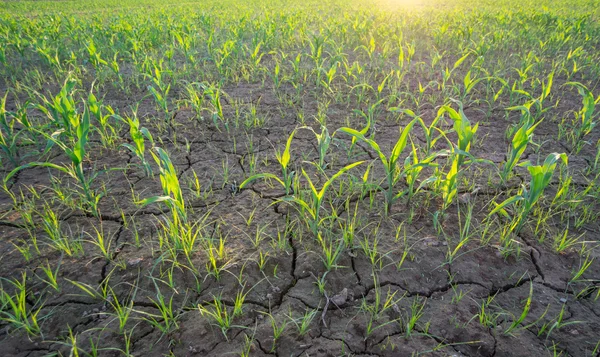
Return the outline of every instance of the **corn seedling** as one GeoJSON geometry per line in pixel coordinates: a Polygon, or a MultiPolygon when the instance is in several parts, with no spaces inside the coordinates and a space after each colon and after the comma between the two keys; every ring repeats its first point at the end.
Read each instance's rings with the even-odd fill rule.
{"type": "Polygon", "coordinates": [[[43,307],[39,300],[31,308],[28,303],[28,297],[26,285],[26,273],[22,272],[21,280],[11,280],[3,278],[0,280],[6,282],[14,289],[14,294],[8,293],[0,283],[0,305],[3,307],[0,310],[0,320],[16,329],[23,329],[31,336],[37,336],[41,333],[38,316],[43,307]]]}
{"type": "Polygon", "coordinates": [[[342,268],[337,263],[342,253],[345,246],[342,240],[337,241],[328,234],[324,238],[320,231],[317,234],[317,239],[321,245],[322,253],[321,258],[327,273],[333,269],[342,268]]]}
{"type": "Polygon", "coordinates": [[[292,140],[295,133],[295,129],[290,135],[287,140],[285,148],[283,152],[276,152],[276,158],[280,165],[282,174],[282,180],[275,175],[270,173],[262,173],[254,175],[249,177],[238,186],[240,190],[247,186],[249,184],[258,179],[273,179],[282,185],[283,188],[285,189],[286,195],[290,195],[292,191],[293,180],[295,172],[290,170],[289,166],[291,157],[290,154],[292,140]]]}
{"type": "Polygon", "coordinates": [[[150,165],[145,156],[145,141],[148,140],[153,146],[154,141],[150,132],[144,127],[140,127],[140,123],[135,110],[133,113],[133,117],[128,117],[124,120],[129,125],[132,144],[125,143],[121,145],[126,148],[141,161],[144,173],[149,178],[152,174],[152,170],[150,165]]]}
{"type": "Polygon", "coordinates": [[[165,298],[159,291],[156,295],[156,300],[151,298],[149,299],[159,312],[159,315],[138,311],[147,317],[143,318],[150,323],[150,325],[156,328],[164,334],[166,334],[174,330],[178,329],[179,325],[177,321],[178,316],[177,315],[173,305],[174,294],[167,301],[165,298]]]}
{"type": "Polygon", "coordinates": [[[57,265],[55,269],[52,269],[48,261],[45,266],[38,267],[44,272],[45,277],[37,277],[44,282],[50,287],[54,289],[55,291],[60,292],[60,287],[58,281],[58,274],[62,261],[61,259],[57,265]]]}
{"type": "Polygon", "coordinates": [[[542,122],[540,121],[534,124],[534,119],[525,107],[522,113],[521,125],[516,131],[512,139],[506,159],[500,172],[501,183],[505,184],[511,176],[515,167],[519,164],[519,161],[527,146],[531,141],[533,136],[533,132],[537,126],[542,122]]]}
{"type": "Polygon", "coordinates": [[[307,129],[313,132],[317,139],[319,154],[319,159],[318,166],[321,170],[325,170],[326,166],[327,166],[325,161],[326,157],[332,138],[329,134],[329,132],[326,126],[322,125],[321,128],[321,133],[319,134],[310,127],[301,127],[301,129],[307,129]]]}
{"type": "Polygon", "coordinates": [[[579,324],[583,321],[573,320],[565,321],[565,314],[567,305],[564,303],[561,308],[561,310],[557,316],[557,317],[553,319],[551,325],[550,323],[543,326],[537,334],[540,335],[546,332],[546,340],[548,340],[553,332],[560,329],[570,325],[579,324]]]}
{"type": "Polygon", "coordinates": [[[6,110],[6,100],[8,95],[8,91],[3,98],[0,98],[0,148],[4,154],[4,157],[10,161],[13,166],[18,167],[21,160],[19,153],[19,137],[26,131],[22,130],[18,130],[15,126],[17,120],[15,116],[6,110]]]}
{"type": "Polygon", "coordinates": [[[165,83],[165,79],[163,76],[164,71],[162,61],[157,65],[153,63],[153,70],[151,75],[147,76],[151,78],[153,85],[148,85],[147,89],[151,94],[155,100],[159,108],[164,114],[165,122],[171,130],[171,116],[169,108],[169,103],[168,98],[171,87],[171,84],[165,83]]]}
{"type": "Polygon", "coordinates": [[[470,319],[468,323],[469,323],[475,319],[483,326],[490,328],[495,328],[498,323],[498,319],[503,315],[499,312],[493,312],[494,308],[492,304],[496,296],[494,295],[487,298],[478,305],[479,312],[470,319]]]}
{"type": "Polygon", "coordinates": [[[568,160],[566,154],[553,153],[548,156],[542,165],[531,165],[527,167],[531,177],[529,188],[522,187],[519,194],[511,197],[496,206],[490,213],[490,216],[498,212],[507,217],[510,217],[504,208],[510,205],[515,205],[516,209],[511,227],[511,231],[518,234],[523,225],[526,221],[527,216],[542,195],[545,189],[549,184],[559,159],[566,165],[568,160]]]}
{"type": "Polygon", "coordinates": [[[296,327],[299,335],[302,336],[306,335],[310,330],[310,326],[312,322],[318,313],[318,309],[310,310],[312,309],[307,309],[302,316],[297,318],[293,318],[291,313],[287,316],[290,320],[296,327]]]}
{"type": "Polygon", "coordinates": [[[393,202],[404,194],[404,190],[398,193],[395,192],[395,187],[401,176],[405,174],[405,172],[401,171],[397,165],[401,154],[407,144],[408,137],[414,125],[419,119],[413,119],[410,123],[405,126],[402,130],[399,138],[388,157],[386,156],[375,141],[371,139],[367,139],[363,134],[353,129],[345,127],[338,129],[339,130],[366,143],[370,147],[377,153],[384,167],[386,176],[387,188],[385,189],[386,205],[386,212],[390,212],[393,202]]]}
{"type": "Polygon", "coordinates": [[[321,219],[320,214],[326,191],[336,179],[351,169],[363,163],[363,161],[359,161],[348,165],[341,169],[325,182],[320,190],[317,190],[314,185],[308,174],[302,168],[302,172],[310,187],[311,200],[307,201],[297,196],[285,197],[281,200],[285,202],[291,202],[295,203],[299,206],[299,210],[308,214],[308,225],[316,238],[318,235],[320,225],[325,218],[321,219]]]}
{"type": "Polygon", "coordinates": [[[42,228],[46,236],[49,240],[48,244],[55,249],[69,256],[75,256],[83,253],[83,248],[80,241],[74,237],[69,237],[63,230],[62,223],[57,215],[50,207],[46,206],[40,214],[42,220],[42,228]]]}
{"type": "Polygon", "coordinates": [[[187,214],[184,200],[177,173],[166,151],[156,146],[151,153],[155,161],[159,165],[160,179],[163,190],[163,196],[155,196],[144,199],[138,203],[142,206],[164,201],[171,211],[173,216],[173,223],[177,224],[180,220],[187,221],[187,214]]]}
{"type": "Polygon", "coordinates": [[[221,101],[221,97],[224,92],[217,86],[211,85],[200,84],[200,86],[203,90],[203,95],[208,96],[212,109],[211,117],[214,125],[219,130],[220,127],[219,122],[223,123],[227,132],[229,128],[228,122],[224,116],[223,109],[221,101]]]}
{"type": "Polygon", "coordinates": [[[582,109],[576,112],[575,113],[575,119],[576,125],[574,125],[571,143],[573,147],[574,152],[578,153],[581,149],[583,144],[583,138],[589,134],[597,124],[597,113],[595,113],[595,107],[600,101],[600,96],[595,98],[590,90],[584,85],[578,82],[569,82],[565,84],[576,87],[579,93],[582,97],[582,109]]]}
{"type": "Polygon", "coordinates": [[[213,303],[199,304],[198,306],[201,316],[209,318],[212,322],[214,324],[218,326],[226,339],[227,339],[227,333],[232,326],[233,328],[233,323],[234,315],[228,311],[227,307],[222,301],[220,296],[215,296],[213,299],[213,303]]]}
{"type": "Polygon", "coordinates": [[[514,316],[513,317],[512,322],[508,328],[503,332],[506,334],[511,334],[511,332],[515,330],[527,317],[530,311],[531,307],[532,300],[533,294],[533,283],[530,282],[530,285],[529,294],[522,312],[518,317],[514,316]]]}
{"type": "Polygon", "coordinates": [[[420,302],[418,298],[415,298],[412,303],[410,309],[410,314],[404,322],[405,333],[407,337],[410,337],[415,331],[417,324],[422,317],[424,313],[423,312],[424,306],[425,308],[426,300],[420,302]]]}
{"type": "Polygon", "coordinates": [[[86,145],[88,141],[88,136],[90,128],[89,111],[85,107],[83,115],[77,118],[77,121],[70,123],[70,127],[76,128],[76,140],[72,147],[62,142],[58,137],[62,130],[57,131],[51,135],[41,132],[39,133],[48,139],[49,145],[55,144],[60,147],[71,160],[71,164],[59,165],[48,162],[32,162],[18,167],[11,171],[4,179],[5,184],[18,172],[24,169],[34,167],[46,167],[60,171],[77,180],[83,193],[84,202],[94,215],[98,215],[98,203],[103,195],[97,193],[91,188],[91,184],[100,172],[96,171],[91,174],[87,174],[83,164],[86,154],[86,145]]]}
{"type": "Polygon", "coordinates": [[[107,289],[106,303],[113,309],[115,317],[118,323],[120,333],[124,333],[127,324],[131,316],[131,313],[134,312],[133,306],[135,297],[135,289],[133,295],[129,297],[129,302],[127,303],[124,301],[120,300],[117,294],[110,286],[107,289]]]}
{"type": "Polygon", "coordinates": [[[272,348],[271,346],[270,352],[274,352],[276,351],[277,343],[280,338],[285,330],[290,321],[286,320],[285,320],[280,323],[278,323],[274,316],[270,313],[262,312],[264,314],[268,316],[273,333],[272,348]]]}
{"type": "Polygon", "coordinates": [[[109,120],[115,116],[115,112],[111,106],[104,106],[102,102],[97,100],[96,96],[91,91],[88,96],[87,104],[91,115],[99,125],[93,128],[100,134],[102,143],[107,147],[112,147],[116,140],[118,140],[117,130],[110,124],[109,120]],[[102,110],[103,108],[107,110],[108,114],[104,114],[102,110]]]}

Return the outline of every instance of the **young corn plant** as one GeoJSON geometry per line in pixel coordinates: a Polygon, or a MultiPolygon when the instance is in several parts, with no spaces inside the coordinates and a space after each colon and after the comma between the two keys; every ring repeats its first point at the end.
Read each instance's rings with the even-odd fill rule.
{"type": "Polygon", "coordinates": [[[55,269],[52,269],[49,262],[46,262],[46,266],[42,266],[38,267],[44,272],[45,277],[37,275],[39,279],[45,283],[54,290],[58,292],[61,290],[58,281],[58,275],[60,267],[62,260],[60,260],[55,269]]]}
{"type": "Polygon", "coordinates": [[[173,305],[174,293],[168,300],[159,292],[157,292],[156,299],[149,298],[160,314],[155,314],[139,311],[141,313],[147,317],[143,318],[152,326],[158,329],[164,334],[171,332],[179,327],[177,311],[175,309],[173,305]]]}
{"type": "Polygon", "coordinates": [[[475,299],[474,301],[478,306],[478,313],[471,318],[467,324],[476,319],[481,325],[490,328],[494,328],[498,325],[498,321],[502,316],[502,312],[496,312],[494,301],[497,295],[495,294],[488,297],[479,304],[475,299]]]}
{"type": "MultiPolygon", "coordinates": [[[[126,326],[130,319],[131,315],[134,311],[133,307],[134,303],[136,290],[134,290],[133,295],[129,297],[129,303],[119,299],[118,294],[114,291],[112,287],[107,287],[107,293],[106,304],[110,306],[114,311],[114,314],[119,326],[119,332],[121,333],[125,332],[126,326]]],[[[106,313],[112,315],[113,313],[106,313]]]]}
{"type": "Polygon", "coordinates": [[[48,245],[66,255],[70,257],[79,255],[79,254],[83,253],[83,248],[81,242],[74,237],[71,237],[63,232],[63,228],[58,216],[52,208],[47,205],[43,207],[43,211],[39,215],[42,220],[42,229],[49,241],[48,245]]]}
{"type": "Polygon", "coordinates": [[[301,129],[306,129],[311,131],[316,137],[318,146],[319,154],[319,161],[318,166],[321,170],[325,170],[327,166],[325,159],[332,139],[326,126],[321,125],[321,133],[319,134],[310,127],[301,127],[301,129]]]}
{"type": "Polygon", "coordinates": [[[190,105],[197,115],[197,119],[202,120],[202,113],[204,109],[204,97],[202,93],[196,88],[203,84],[197,83],[188,83],[185,88],[187,95],[186,102],[190,105]]]}
{"type": "Polygon", "coordinates": [[[496,213],[499,213],[506,217],[510,217],[505,208],[511,205],[515,207],[514,213],[511,222],[510,231],[516,234],[518,234],[526,221],[528,215],[538,201],[549,184],[559,160],[561,160],[565,165],[569,162],[566,154],[553,153],[549,154],[542,165],[531,165],[527,167],[531,177],[529,187],[530,188],[522,187],[519,194],[509,198],[499,204],[490,212],[490,216],[496,213]]]}
{"type": "Polygon", "coordinates": [[[37,336],[41,333],[38,316],[43,306],[38,300],[32,308],[29,305],[27,294],[26,282],[27,276],[23,271],[21,279],[10,280],[2,277],[0,281],[6,281],[11,285],[15,294],[8,293],[0,283],[0,306],[3,306],[0,310],[0,321],[1,321],[16,329],[23,329],[31,336],[37,336]]]}
{"type": "Polygon", "coordinates": [[[290,321],[286,320],[282,321],[280,325],[271,313],[263,312],[262,313],[268,316],[273,333],[272,346],[270,350],[271,354],[275,352],[277,347],[277,343],[280,338],[285,330],[289,322],[290,321]]]}
{"type": "Polygon", "coordinates": [[[94,42],[92,38],[86,46],[85,46],[87,50],[89,57],[88,59],[96,71],[97,72],[101,71],[101,66],[103,65],[107,65],[107,63],[103,58],[102,60],[101,55],[94,43],[94,42]]]}
{"type": "Polygon", "coordinates": [[[470,69],[466,74],[463,80],[464,88],[464,89],[461,94],[461,101],[469,100],[471,97],[471,92],[478,83],[489,78],[485,77],[473,77],[472,74],[472,69],[470,69]]]}
{"type": "MultiPolygon", "coordinates": [[[[366,125],[359,131],[363,136],[367,137],[369,136],[369,132],[374,125],[375,121],[375,115],[378,108],[384,100],[382,99],[369,106],[366,114],[363,110],[354,110],[354,112],[366,120],[366,125]]],[[[358,139],[356,137],[352,137],[351,145],[349,151],[351,152],[353,147],[358,139]]]]}
{"type": "Polygon", "coordinates": [[[270,173],[260,173],[249,177],[239,185],[239,189],[241,190],[254,181],[258,179],[272,179],[279,183],[285,189],[286,195],[290,195],[293,190],[293,180],[295,172],[291,170],[289,166],[291,157],[290,153],[292,140],[295,133],[295,129],[290,135],[287,140],[285,148],[282,152],[276,151],[276,157],[281,169],[282,175],[281,179],[275,175],[270,173]]]}
{"type": "Polygon", "coordinates": [[[194,221],[188,219],[188,213],[176,171],[168,155],[163,149],[157,147],[151,152],[159,167],[160,179],[164,195],[150,197],[137,202],[142,206],[154,203],[164,202],[171,212],[171,218],[165,217],[160,223],[161,230],[158,233],[159,242],[161,249],[166,248],[175,259],[178,252],[183,252],[185,257],[189,259],[196,248],[196,244],[203,236],[204,229],[207,220],[210,214],[210,210],[202,217],[194,221]]]}
{"type": "Polygon", "coordinates": [[[478,128],[478,124],[472,125],[464,113],[462,103],[458,102],[459,108],[458,112],[449,106],[443,106],[442,108],[454,122],[453,126],[458,138],[457,144],[452,146],[450,153],[450,170],[444,175],[438,171],[438,187],[440,188],[442,196],[442,212],[446,210],[452,203],[458,192],[459,173],[464,163],[466,157],[472,157],[469,152],[476,132],[478,128]]]}
{"type": "Polygon", "coordinates": [[[592,264],[596,258],[591,257],[591,253],[587,252],[587,253],[582,254],[580,258],[580,262],[577,268],[573,270],[572,276],[568,284],[569,285],[583,280],[582,277],[592,264]]]}
{"type": "Polygon", "coordinates": [[[374,281],[374,302],[369,302],[365,297],[361,302],[360,309],[368,318],[365,335],[365,339],[369,338],[376,330],[397,322],[400,319],[384,319],[390,309],[392,309],[406,296],[403,295],[396,299],[397,291],[392,292],[389,287],[385,297],[376,275],[372,274],[374,281]]]}
{"type": "Polygon", "coordinates": [[[112,259],[113,255],[113,251],[117,248],[113,248],[113,244],[116,236],[109,234],[105,235],[102,225],[99,229],[94,226],[95,235],[89,232],[85,232],[90,238],[86,241],[91,244],[97,247],[100,252],[99,256],[108,262],[112,259]]]}
{"type": "Polygon", "coordinates": [[[174,167],[167,152],[161,148],[155,147],[151,154],[159,167],[160,179],[164,195],[160,196],[155,196],[144,199],[138,202],[141,206],[145,206],[151,204],[159,202],[164,202],[171,211],[173,218],[173,222],[177,223],[181,221],[187,221],[187,214],[183,194],[179,182],[177,172],[174,167]]]}
{"type": "Polygon", "coordinates": [[[517,318],[517,316],[513,316],[513,320],[509,327],[503,332],[506,334],[511,334],[514,330],[518,328],[522,322],[526,319],[531,309],[532,300],[533,294],[533,283],[530,282],[530,285],[529,294],[522,312],[517,318]]]}
{"type": "Polygon", "coordinates": [[[213,123],[218,130],[220,130],[219,122],[223,123],[226,131],[229,131],[229,124],[225,117],[223,112],[223,108],[221,102],[221,96],[225,93],[218,86],[214,85],[208,85],[202,84],[200,85],[203,90],[204,95],[207,95],[209,99],[212,108],[212,112],[211,116],[213,123]]]}
{"type": "Polygon", "coordinates": [[[36,108],[46,115],[50,120],[52,125],[62,130],[69,137],[75,134],[74,131],[79,127],[80,121],[79,117],[77,114],[77,107],[73,97],[76,81],[69,77],[65,82],[59,93],[55,97],[50,100],[42,95],[41,99],[43,103],[36,106],[36,108]]]}
{"type": "Polygon", "coordinates": [[[402,170],[398,164],[402,152],[406,146],[411,131],[415,123],[416,123],[421,119],[415,118],[401,130],[400,136],[393,148],[389,156],[386,156],[375,141],[367,138],[361,133],[353,129],[347,127],[343,127],[338,130],[362,141],[374,150],[378,155],[384,167],[386,176],[387,188],[382,188],[385,193],[386,204],[385,209],[386,213],[389,213],[395,200],[404,195],[406,191],[402,191],[398,193],[395,192],[395,187],[402,176],[406,174],[406,170],[402,170]]]}
{"type": "Polygon", "coordinates": [[[582,97],[582,107],[580,111],[575,112],[576,121],[577,123],[574,127],[571,143],[573,147],[573,152],[578,153],[584,144],[583,140],[593,129],[597,125],[598,113],[595,112],[595,107],[600,101],[600,95],[596,99],[588,88],[579,82],[569,82],[565,84],[576,87],[579,93],[582,97]]]}
{"type": "Polygon", "coordinates": [[[457,162],[459,169],[464,164],[465,157],[469,156],[469,151],[474,138],[474,136],[478,128],[478,124],[472,125],[466,116],[463,110],[463,106],[461,102],[456,101],[459,107],[459,111],[458,112],[449,106],[443,106],[444,113],[448,113],[451,120],[453,120],[453,128],[459,138],[456,146],[452,151],[457,154],[457,162]]]}
{"type": "Polygon", "coordinates": [[[145,156],[145,141],[148,140],[154,146],[154,141],[152,136],[146,127],[140,127],[140,123],[135,110],[132,117],[127,117],[126,119],[120,118],[121,120],[126,121],[129,126],[131,138],[134,144],[124,143],[121,145],[126,148],[141,161],[144,174],[148,177],[152,177],[152,170],[150,165],[145,156]]]}
{"type": "MultiPolygon", "coordinates": [[[[438,110],[438,111],[436,116],[428,127],[422,119],[418,121],[422,128],[425,136],[426,142],[425,155],[428,156],[431,154],[432,149],[438,140],[444,136],[444,132],[439,128],[437,126],[438,122],[442,119],[445,112],[445,108],[443,107],[438,110]],[[436,136],[434,133],[439,132],[440,134],[436,136]]],[[[397,111],[408,115],[413,118],[421,118],[409,109],[402,109],[392,108],[389,110],[397,111]]]]}
{"type": "Polygon", "coordinates": [[[542,90],[539,97],[535,97],[530,93],[522,89],[515,89],[513,84],[513,92],[524,96],[529,99],[528,103],[523,106],[529,108],[533,107],[535,109],[534,114],[534,119],[537,121],[541,119],[542,115],[548,111],[552,107],[544,107],[544,103],[549,96],[553,85],[553,80],[555,73],[553,70],[548,76],[546,81],[541,83],[542,90]]]}
{"type": "Polygon", "coordinates": [[[460,207],[457,207],[457,213],[459,229],[459,240],[457,244],[452,248],[451,244],[448,244],[448,249],[446,255],[447,263],[450,264],[461,255],[466,253],[459,254],[460,250],[468,244],[473,234],[472,230],[473,218],[473,214],[474,204],[471,202],[467,202],[467,208],[463,214],[460,207]],[[464,221],[462,217],[464,213],[464,221]]]}
{"type": "Polygon", "coordinates": [[[205,252],[207,257],[206,268],[207,273],[206,277],[212,276],[215,280],[220,281],[223,272],[227,270],[231,263],[231,259],[227,260],[226,252],[225,247],[225,242],[226,238],[222,235],[219,236],[218,244],[215,244],[212,239],[207,239],[203,248],[205,252]]]}
{"type": "Polygon", "coordinates": [[[91,184],[101,172],[93,170],[91,174],[86,174],[86,170],[83,165],[87,150],[86,148],[90,129],[90,115],[86,106],[83,113],[80,117],[77,122],[72,124],[76,129],[76,137],[72,147],[66,144],[58,138],[63,130],[59,130],[51,135],[41,132],[39,133],[48,139],[49,146],[56,145],[61,148],[64,152],[71,160],[70,164],[59,165],[48,162],[32,162],[18,167],[11,171],[4,179],[4,185],[19,171],[27,168],[36,167],[46,167],[60,171],[75,179],[78,183],[82,191],[82,197],[84,202],[87,207],[94,215],[98,216],[98,203],[103,195],[96,192],[92,189],[91,184]]]}
{"type": "Polygon", "coordinates": [[[233,327],[234,314],[229,312],[227,307],[222,301],[220,296],[215,296],[213,299],[213,303],[199,304],[198,306],[201,316],[206,317],[212,320],[213,324],[217,325],[220,329],[226,339],[228,340],[227,333],[231,327],[233,327]]]}
{"type": "Polygon", "coordinates": [[[520,126],[516,131],[512,139],[506,159],[500,172],[501,184],[505,184],[509,180],[513,173],[514,168],[519,164],[519,161],[527,146],[532,140],[534,130],[541,122],[534,123],[534,119],[526,108],[524,108],[520,126]]]}
{"type": "Polygon", "coordinates": [[[437,167],[437,164],[432,162],[437,156],[437,154],[431,155],[423,159],[420,158],[416,147],[411,138],[411,154],[405,160],[404,165],[404,169],[406,173],[407,195],[407,203],[410,203],[412,198],[424,187],[435,180],[435,176],[432,176],[423,180],[419,184],[419,178],[420,174],[425,167],[437,167]]]}
{"type": "Polygon", "coordinates": [[[99,134],[102,142],[105,147],[113,147],[114,143],[118,140],[117,130],[110,124],[109,120],[115,116],[115,112],[111,106],[104,106],[102,102],[97,100],[96,96],[91,91],[88,96],[87,104],[92,117],[97,121],[98,125],[94,127],[99,134]],[[107,110],[107,114],[103,114],[103,108],[107,110]]]}
{"type": "Polygon", "coordinates": [[[421,303],[420,298],[416,297],[410,307],[410,315],[403,319],[403,323],[405,330],[405,335],[408,337],[417,332],[416,327],[417,329],[417,324],[424,314],[423,310],[425,306],[426,302],[426,297],[421,303]]]}
{"type": "Polygon", "coordinates": [[[312,322],[318,313],[318,309],[310,310],[312,309],[307,309],[302,316],[297,318],[293,318],[290,311],[289,319],[296,327],[299,335],[302,336],[306,335],[310,330],[310,326],[312,322]]]}
{"type": "Polygon", "coordinates": [[[171,122],[172,118],[170,113],[169,106],[168,96],[171,88],[171,84],[166,82],[166,80],[163,76],[164,71],[162,67],[162,61],[157,65],[153,63],[153,74],[147,76],[151,78],[153,85],[147,86],[148,90],[154,98],[158,106],[163,113],[165,117],[165,122],[171,129],[171,122]]]}
{"type": "Polygon", "coordinates": [[[22,130],[15,129],[15,124],[17,121],[14,115],[5,110],[8,91],[5,96],[0,99],[0,149],[4,153],[4,157],[16,168],[20,165],[21,158],[19,154],[19,137],[25,132],[22,130]]]}
{"type": "Polygon", "coordinates": [[[564,303],[559,313],[552,321],[545,324],[540,328],[538,332],[538,337],[545,333],[546,333],[546,342],[550,337],[554,330],[559,330],[565,327],[570,325],[579,324],[583,323],[583,321],[570,319],[567,321],[565,321],[565,313],[567,310],[567,305],[568,304],[564,303]]]}
{"type": "Polygon", "coordinates": [[[305,200],[298,195],[284,197],[281,201],[296,203],[299,207],[299,211],[303,212],[308,214],[308,225],[315,237],[318,237],[319,233],[319,228],[321,224],[326,218],[321,219],[321,214],[320,214],[325,196],[326,191],[336,179],[351,169],[363,163],[365,161],[360,161],[347,165],[341,169],[325,182],[320,190],[317,190],[309,176],[303,168],[302,172],[309,185],[310,191],[310,200],[305,200]]]}
{"type": "Polygon", "coordinates": [[[343,251],[345,247],[344,241],[335,239],[329,235],[324,236],[318,231],[317,239],[321,246],[322,250],[322,254],[321,258],[325,267],[327,273],[328,272],[335,268],[336,269],[342,267],[336,264],[341,256],[343,251]]]}

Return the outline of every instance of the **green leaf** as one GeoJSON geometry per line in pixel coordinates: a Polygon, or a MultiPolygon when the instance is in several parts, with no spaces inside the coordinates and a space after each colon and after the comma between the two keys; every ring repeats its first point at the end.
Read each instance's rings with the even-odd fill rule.
{"type": "Polygon", "coordinates": [[[415,118],[402,130],[401,134],[392,151],[389,160],[390,167],[394,168],[393,167],[395,163],[406,146],[408,137],[414,125],[419,119],[415,118]]]}
{"type": "Polygon", "coordinates": [[[456,61],[453,67],[453,70],[457,68],[467,59],[470,54],[470,52],[468,53],[456,61]]]}
{"type": "Polygon", "coordinates": [[[144,207],[150,204],[167,201],[171,201],[171,203],[174,199],[170,196],[154,196],[152,197],[146,198],[140,201],[139,201],[135,203],[143,207],[144,207]]]}
{"type": "Polygon", "coordinates": [[[47,162],[33,162],[26,164],[18,167],[12,170],[4,179],[4,184],[5,184],[18,172],[24,169],[35,167],[46,167],[56,169],[63,172],[73,176],[72,172],[68,169],[62,166],[47,162]]]}
{"type": "Polygon", "coordinates": [[[77,128],[77,133],[78,139],[73,149],[73,153],[77,160],[73,160],[76,165],[80,164],[83,160],[85,156],[86,151],[85,146],[88,140],[89,128],[90,128],[89,111],[86,105],[80,123],[77,128]]]}
{"type": "Polygon", "coordinates": [[[345,127],[343,127],[338,129],[338,130],[350,135],[364,142],[372,148],[379,156],[387,171],[388,167],[389,169],[388,160],[382,152],[379,146],[375,141],[368,139],[361,133],[353,129],[345,127]]]}
{"type": "Polygon", "coordinates": [[[507,206],[513,203],[524,200],[524,197],[520,196],[521,195],[517,195],[512,197],[511,197],[501,203],[496,205],[495,209],[490,212],[490,216],[502,210],[507,206]]]}
{"type": "Polygon", "coordinates": [[[295,129],[290,135],[287,140],[285,149],[281,157],[280,163],[283,168],[286,169],[290,161],[290,151],[292,140],[294,136],[295,132],[295,129]]]}
{"type": "Polygon", "coordinates": [[[308,175],[302,167],[302,173],[305,177],[310,186],[310,188],[314,197],[317,199],[319,199],[319,193],[315,187],[312,181],[308,175]]]}
{"type": "Polygon", "coordinates": [[[298,204],[303,208],[310,214],[313,219],[316,219],[314,210],[303,200],[300,199],[294,196],[286,196],[281,199],[281,201],[288,202],[294,202],[298,204]]]}
{"type": "Polygon", "coordinates": [[[334,180],[349,170],[363,163],[364,163],[364,161],[360,161],[348,165],[341,169],[328,180],[326,181],[318,194],[320,200],[323,196],[327,188],[331,185],[334,180]]]}
{"type": "Polygon", "coordinates": [[[285,183],[280,179],[276,176],[270,173],[260,173],[249,177],[240,184],[239,187],[240,191],[242,189],[249,184],[258,179],[267,178],[276,180],[278,182],[285,188],[285,183]]]}

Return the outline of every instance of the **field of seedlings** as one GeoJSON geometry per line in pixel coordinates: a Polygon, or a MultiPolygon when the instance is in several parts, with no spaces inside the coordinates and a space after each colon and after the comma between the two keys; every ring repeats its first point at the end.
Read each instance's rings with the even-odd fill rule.
{"type": "Polygon", "coordinates": [[[600,357],[600,129],[600,4],[595,0],[197,0],[88,0],[80,1],[0,1],[0,356],[36,357],[41,356],[524,356],[600,357]]]}

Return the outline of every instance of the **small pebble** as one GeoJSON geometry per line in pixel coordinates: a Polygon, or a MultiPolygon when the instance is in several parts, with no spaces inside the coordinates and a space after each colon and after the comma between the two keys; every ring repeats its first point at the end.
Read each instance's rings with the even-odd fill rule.
{"type": "Polygon", "coordinates": [[[433,237],[427,237],[423,239],[423,243],[425,246],[436,247],[440,246],[441,243],[437,238],[433,237]]]}
{"type": "Polygon", "coordinates": [[[348,289],[346,288],[344,288],[341,292],[331,298],[331,302],[338,307],[345,304],[348,299],[348,289]]]}
{"type": "Polygon", "coordinates": [[[132,259],[129,259],[127,262],[128,265],[132,267],[133,266],[135,266],[139,264],[143,261],[143,258],[136,258],[132,259]]]}

